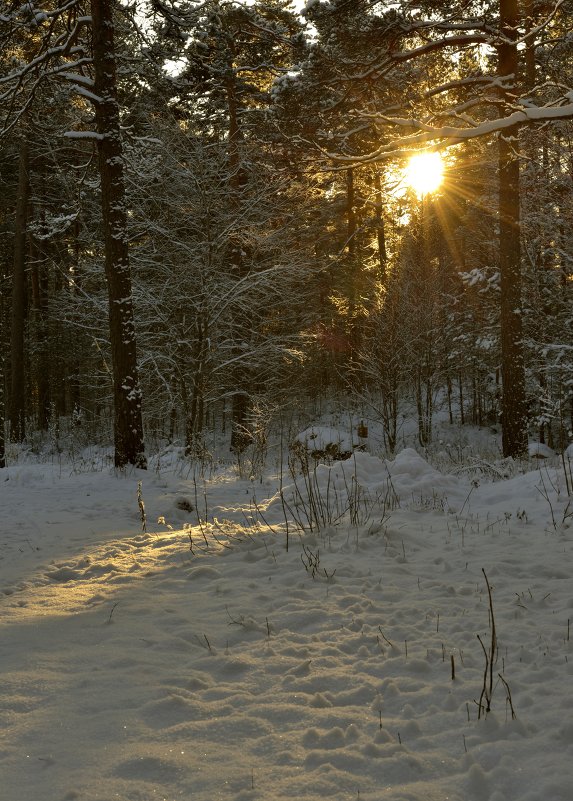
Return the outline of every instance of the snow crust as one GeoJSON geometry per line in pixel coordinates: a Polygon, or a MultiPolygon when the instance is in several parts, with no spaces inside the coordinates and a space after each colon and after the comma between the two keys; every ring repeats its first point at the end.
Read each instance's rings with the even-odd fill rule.
{"type": "Polygon", "coordinates": [[[199,526],[196,507],[205,504],[201,480],[175,464],[121,476],[106,468],[91,472],[88,463],[16,464],[0,472],[0,773],[3,797],[15,801],[193,799],[197,801],[260,799],[435,801],[570,801],[573,784],[572,663],[569,623],[573,607],[570,520],[563,472],[545,461],[523,475],[491,484],[440,473],[411,448],[386,461],[363,452],[312,472],[313,493],[336,485],[340,497],[358,487],[372,501],[360,525],[346,517],[320,531],[298,535],[290,525],[288,551],[277,477],[258,482],[239,480],[231,467],[216,471],[205,486],[208,521],[199,526]],[[477,705],[483,683],[484,657],[477,635],[487,644],[491,635],[484,569],[491,584],[498,641],[491,713],[478,720],[477,705]],[[140,481],[147,514],[147,532],[142,530],[136,493],[140,481]],[[498,674],[508,683],[516,716],[513,720],[507,692],[498,674]],[[391,481],[393,502],[384,501],[391,481]],[[259,523],[247,533],[245,520],[259,523]]]}

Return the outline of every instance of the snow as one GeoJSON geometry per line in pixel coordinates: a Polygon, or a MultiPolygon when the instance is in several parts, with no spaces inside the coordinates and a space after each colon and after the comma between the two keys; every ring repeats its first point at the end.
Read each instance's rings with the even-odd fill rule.
{"type": "Polygon", "coordinates": [[[543,443],[534,442],[530,442],[528,446],[528,452],[530,457],[534,458],[543,459],[547,459],[551,458],[555,456],[555,451],[543,443]]]}
{"type": "Polygon", "coordinates": [[[81,131],[71,130],[63,133],[63,136],[70,139],[80,139],[103,140],[105,135],[92,131],[81,131]]]}
{"type": "MultiPolygon", "coordinates": [[[[553,120],[567,120],[573,118],[573,91],[563,93],[560,105],[529,106],[513,112],[504,117],[486,120],[469,127],[459,128],[448,126],[434,126],[412,118],[404,118],[381,115],[378,118],[380,123],[385,123],[406,129],[415,130],[416,133],[399,136],[360,158],[362,163],[384,157],[398,155],[405,156],[405,148],[411,148],[411,152],[415,153],[415,146],[446,140],[451,144],[457,144],[491,134],[504,135],[504,139],[511,139],[511,134],[502,134],[508,129],[527,124],[541,123],[553,120]]],[[[328,156],[339,163],[355,163],[356,156],[347,156],[334,152],[328,152],[328,156]]],[[[422,53],[434,44],[426,44],[400,55],[400,59],[408,59],[417,53],[422,53]]],[[[463,37],[452,37],[453,40],[463,43],[463,37]]],[[[395,54],[393,58],[397,59],[399,55],[395,54]]]]}
{"type": "Polygon", "coordinates": [[[401,801],[571,801],[573,784],[572,661],[569,631],[573,605],[570,514],[561,460],[532,460],[525,473],[492,483],[460,470],[457,476],[440,472],[408,447],[388,461],[366,452],[292,476],[267,474],[259,481],[241,480],[232,464],[213,468],[204,482],[199,471],[169,454],[147,471],[114,474],[104,452],[87,451],[74,459],[42,463],[21,459],[0,472],[0,733],[0,773],[4,796],[11,801],[56,801],[274,799],[401,801]],[[287,530],[281,491],[300,507],[320,495],[323,506],[337,502],[341,516],[317,529],[297,533],[291,519],[287,530]],[[486,660],[477,635],[488,649],[492,639],[486,576],[491,584],[497,643],[491,711],[477,718],[486,660]],[[139,481],[148,520],[143,532],[138,501],[139,481]]]}
{"type": "Polygon", "coordinates": [[[79,73],[67,72],[60,72],[60,76],[74,83],[89,87],[93,87],[95,83],[94,79],[88,76],[83,75],[79,73]]]}
{"type": "Polygon", "coordinates": [[[75,84],[73,87],[74,91],[81,96],[87,99],[91,102],[95,104],[100,104],[104,102],[102,97],[90,91],[84,86],[75,84]]]}
{"type": "Polygon", "coordinates": [[[351,452],[358,442],[351,439],[348,433],[334,426],[322,425],[313,425],[298,434],[295,438],[296,442],[300,443],[309,454],[316,453],[323,453],[328,451],[339,452],[351,452]]]}

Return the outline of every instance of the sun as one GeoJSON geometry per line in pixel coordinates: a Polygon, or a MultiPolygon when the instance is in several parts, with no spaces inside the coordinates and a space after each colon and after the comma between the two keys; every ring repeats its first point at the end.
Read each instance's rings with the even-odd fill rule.
{"type": "Polygon", "coordinates": [[[407,185],[415,191],[418,196],[423,196],[434,192],[440,185],[443,179],[444,165],[441,155],[437,152],[423,152],[411,157],[404,171],[404,179],[407,185]]]}

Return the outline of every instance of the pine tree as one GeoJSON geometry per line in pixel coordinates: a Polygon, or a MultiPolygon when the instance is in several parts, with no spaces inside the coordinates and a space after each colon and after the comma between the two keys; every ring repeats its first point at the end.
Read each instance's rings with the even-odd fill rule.
{"type": "Polygon", "coordinates": [[[478,2],[438,4],[429,1],[390,10],[367,2],[353,4],[339,1],[311,4],[308,13],[318,32],[318,40],[296,79],[286,82],[283,97],[296,96],[313,84],[323,106],[315,122],[316,140],[325,157],[343,167],[374,162],[385,163],[426,145],[446,147],[499,131],[499,262],[502,272],[500,318],[503,386],[502,405],[504,455],[523,456],[527,447],[527,414],[521,294],[519,159],[518,132],[522,126],[549,119],[567,119],[573,115],[573,105],[566,93],[554,94],[552,107],[521,100],[518,82],[525,65],[520,56],[531,59],[531,36],[553,26],[555,18],[565,13],[561,3],[528,5],[529,16],[520,13],[515,0],[502,0],[496,7],[478,2]]]}
{"type": "MultiPolygon", "coordinates": [[[[111,0],[92,0],[92,50],[86,30],[90,18],[78,4],[55,6],[49,14],[31,5],[15,8],[1,18],[0,39],[12,55],[11,69],[1,78],[2,100],[0,134],[5,137],[22,124],[33,105],[41,101],[41,89],[63,79],[79,95],[94,105],[98,132],[82,130],[81,121],[68,136],[98,143],[101,205],[105,237],[105,269],[109,293],[109,332],[112,354],[114,403],[115,464],[120,467],[130,464],[145,467],[140,390],[138,380],[126,226],[127,213],[123,177],[122,147],[117,96],[116,62],[114,44],[114,11],[116,4],[111,0]]],[[[16,436],[22,437],[23,416],[20,401],[23,379],[19,372],[22,336],[15,315],[13,327],[13,348],[12,367],[14,378],[11,394],[12,428],[16,436]]],[[[18,309],[22,292],[22,280],[17,280],[13,306],[18,309]]],[[[16,236],[15,265],[21,262],[21,237],[16,236]]],[[[24,205],[20,204],[17,217],[19,231],[24,205]]],[[[24,182],[18,195],[24,200],[24,182]]],[[[75,106],[78,110],[84,105],[81,101],[75,106]]],[[[18,268],[16,275],[21,275],[22,269],[18,268]]]]}
{"type": "Polygon", "coordinates": [[[129,464],[142,468],[146,467],[144,448],[141,396],[139,384],[127,228],[127,212],[124,176],[124,164],[117,93],[117,83],[113,12],[113,0],[91,0],[92,22],[95,107],[102,211],[105,242],[105,268],[109,297],[109,315],[113,376],[114,409],[115,465],[119,468],[129,464]]]}

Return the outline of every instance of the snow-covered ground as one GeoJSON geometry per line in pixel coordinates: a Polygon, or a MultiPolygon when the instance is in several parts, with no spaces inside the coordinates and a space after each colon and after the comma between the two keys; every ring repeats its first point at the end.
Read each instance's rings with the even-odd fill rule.
{"type": "Polygon", "coordinates": [[[573,661],[570,636],[573,602],[571,514],[562,467],[541,462],[522,475],[494,482],[464,469],[446,476],[408,448],[388,462],[365,453],[296,478],[283,476],[283,501],[277,494],[278,478],[240,480],[231,466],[214,471],[206,486],[179,464],[119,476],[108,468],[83,473],[75,464],[15,463],[0,472],[0,798],[10,801],[280,800],[407,801],[570,801],[573,797],[573,661]],[[137,495],[140,481],[148,529],[143,533],[137,495]],[[487,580],[491,586],[496,640],[491,663],[492,625],[487,580]],[[285,515],[306,524],[302,536],[291,522],[286,532],[285,515]],[[493,688],[490,713],[484,708],[490,680],[493,688]]]}

